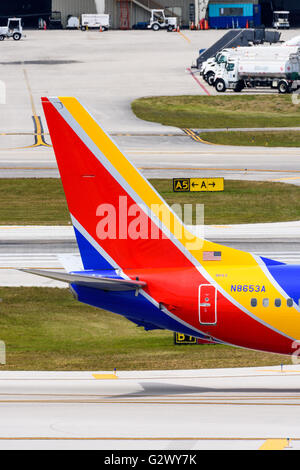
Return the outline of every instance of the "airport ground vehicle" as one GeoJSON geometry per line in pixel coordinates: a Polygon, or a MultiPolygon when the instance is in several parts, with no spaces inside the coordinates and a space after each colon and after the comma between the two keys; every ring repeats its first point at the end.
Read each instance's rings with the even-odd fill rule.
{"type": "Polygon", "coordinates": [[[110,25],[110,18],[109,14],[82,14],[81,19],[81,31],[85,31],[89,29],[98,29],[102,28],[103,32],[109,29],[110,25]]]}
{"type": "Polygon", "coordinates": [[[78,301],[119,314],[146,330],[166,329],[215,342],[264,351],[292,355],[295,351],[295,342],[300,336],[300,266],[287,264],[212,242],[194,235],[133,164],[129,161],[110,137],[98,124],[93,117],[75,98],[69,97],[41,98],[84,269],[64,272],[28,269],[24,271],[65,282],[70,285],[71,291],[78,301]]]}
{"type": "Polygon", "coordinates": [[[288,29],[290,28],[289,17],[290,12],[288,11],[274,11],[273,14],[273,28],[278,29],[288,29]]]}
{"type": "Polygon", "coordinates": [[[52,11],[48,21],[48,28],[51,29],[57,29],[55,30],[63,29],[62,20],[62,16],[60,11],[52,11]]]}
{"type": "Polygon", "coordinates": [[[177,17],[166,17],[165,14],[164,10],[157,10],[153,9],[152,11],[151,9],[151,16],[149,24],[147,26],[148,29],[152,29],[153,31],[157,31],[161,29],[168,29],[166,30],[171,31],[176,28],[177,28],[177,17]]]}
{"type": "Polygon", "coordinates": [[[0,27],[0,41],[4,40],[6,38],[12,38],[17,41],[21,39],[23,35],[22,21],[21,18],[9,18],[8,21],[7,26],[3,27],[0,27]]]}
{"type": "Polygon", "coordinates": [[[215,57],[208,60],[202,64],[200,71],[200,75],[203,75],[204,80],[208,82],[209,85],[214,85],[215,77],[225,67],[230,57],[255,57],[259,58],[264,56],[268,58],[272,56],[275,58],[293,53],[300,53],[299,41],[293,45],[288,45],[289,47],[285,44],[274,46],[267,46],[263,45],[259,46],[241,47],[230,49],[225,49],[219,52],[215,57]]]}
{"type": "Polygon", "coordinates": [[[237,92],[241,92],[244,87],[266,87],[277,88],[280,93],[288,93],[299,88],[300,84],[300,54],[293,53],[286,56],[282,55],[277,57],[273,55],[253,58],[240,56],[229,58],[225,67],[219,70],[215,77],[214,85],[218,92],[224,92],[228,89],[232,89],[237,92]]]}
{"type": "Polygon", "coordinates": [[[80,22],[78,17],[74,16],[69,16],[67,20],[66,30],[67,29],[79,29],[80,25],[80,22]]]}

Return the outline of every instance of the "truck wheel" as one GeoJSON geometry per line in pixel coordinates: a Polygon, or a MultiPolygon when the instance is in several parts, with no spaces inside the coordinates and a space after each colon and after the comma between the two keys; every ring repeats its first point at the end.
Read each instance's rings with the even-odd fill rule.
{"type": "Polygon", "coordinates": [[[87,29],[87,27],[85,26],[81,26],[81,31],[86,31],[87,29]]]}
{"type": "Polygon", "coordinates": [[[224,92],[226,91],[226,87],[225,83],[223,79],[217,79],[215,83],[215,87],[216,91],[220,92],[224,92]]]}
{"type": "Polygon", "coordinates": [[[174,26],[170,25],[168,25],[167,30],[168,32],[172,32],[174,28],[174,26]]]}
{"type": "Polygon", "coordinates": [[[5,37],[4,35],[0,35],[0,41],[2,41],[6,38],[5,37]]]}
{"type": "Polygon", "coordinates": [[[16,42],[17,41],[21,39],[21,34],[19,33],[15,33],[13,34],[13,38],[16,42]]]}
{"type": "Polygon", "coordinates": [[[278,90],[280,94],[284,94],[289,93],[290,89],[290,88],[287,82],[283,80],[278,83],[278,90]]]}
{"type": "Polygon", "coordinates": [[[211,86],[213,86],[215,78],[215,74],[213,72],[209,72],[207,75],[207,83],[211,86]]]}
{"type": "Polygon", "coordinates": [[[241,92],[244,88],[244,83],[241,81],[240,83],[239,81],[234,89],[234,92],[241,92]]]}
{"type": "Polygon", "coordinates": [[[160,26],[156,23],[152,25],[152,30],[154,31],[158,31],[160,28],[160,26]]]}

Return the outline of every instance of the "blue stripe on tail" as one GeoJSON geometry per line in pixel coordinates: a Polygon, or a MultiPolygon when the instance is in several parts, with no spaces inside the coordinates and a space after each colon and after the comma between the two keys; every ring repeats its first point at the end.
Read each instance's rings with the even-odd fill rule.
{"type": "Polygon", "coordinates": [[[110,270],[114,269],[108,262],[86,239],[75,227],[73,227],[75,232],[76,238],[80,253],[84,269],[88,270],[92,269],[93,270],[110,270]]]}

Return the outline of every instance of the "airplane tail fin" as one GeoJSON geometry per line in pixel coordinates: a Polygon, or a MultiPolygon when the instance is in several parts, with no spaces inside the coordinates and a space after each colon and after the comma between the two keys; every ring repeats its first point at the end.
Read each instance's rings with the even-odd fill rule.
{"type": "Polygon", "coordinates": [[[57,98],[41,98],[56,157],[84,268],[96,270],[135,268],[183,267],[189,264],[188,259],[192,257],[195,247],[199,251],[199,243],[195,243],[195,236],[190,233],[178,217],[144,177],[124,155],[115,143],[90,114],[74,97],[61,97],[57,98]],[[192,244],[194,248],[186,249],[188,244],[192,244]]]}

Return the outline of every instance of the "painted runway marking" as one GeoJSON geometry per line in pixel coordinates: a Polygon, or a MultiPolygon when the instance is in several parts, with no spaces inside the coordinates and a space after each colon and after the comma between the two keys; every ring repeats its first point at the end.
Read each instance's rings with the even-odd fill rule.
{"type": "Polygon", "coordinates": [[[129,133],[113,132],[109,134],[112,136],[125,137],[185,137],[185,135],[181,133],[135,133],[133,132],[129,133]]]}
{"type": "MultiPolygon", "coordinates": [[[[142,379],[143,381],[164,380],[176,379],[177,380],[183,379],[187,380],[200,379],[220,379],[227,378],[234,379],[247,378],[270,377],[274,376],[275,377],[283,376],[280,369],[274,369],[273,374],[264,374],[265,370],[260,373],[252,374],[230,375],[206,375],[184,376],[176,376],[154,375],[150,377],[143,377],[142,379]]],[[[16,377],[12,378],[2,378],[0,375],[0,382],[5,381],[18,381],[35,382],[39,381],[43,382],[49,380],[49,378],[36,378],[32,377],[28,378],[24,377],[20,378],[16,377]]],[[[76,381],[94,381],[94,379],[89,377],[85,378],[77,377],[79,378],[69,378],[65,377],[61,378],[51,377],[51,381],[65,381],[69,382],[76,381]]],[[[137,381],[136,377],[129,377],[119,377],[119,380],[128,381],[137,381]]],[[[293,371],[291,370],[286,372],[288,373],[293,371]]]]}
{"type": "Polygon", "coordinates": [[[183,128],[182,130],[195,141],[200,142],[201,142],[201,138],[192,130],[188,128],[183,128]]]}
{"type": "Polygon", "coordinates": [[[43,146],[50,147],[52,146],[50,145],[45,142],[44,136],[43,125],[42,127],[41,117],[37,115],[37,113],[34,101],[32,90],[29,81],[28,75],[26,69],[23,69],[26,84],[30,99],[35,129],[34,128],[35,134],[35,142],[32,146],[24,147],[25,148],[31,148],[43,146]]]}
{"type": "Polygon", "coordinates": [[[95,379],[98,380],[111,380],[119,378],[114,374],[92,374],[95,379]]]}
{"type": "Polygon", "coordinates": [[[187,70],[194,79],[196,82],[202,89],[206,94],[206,95],[211,96],[210,92],[206,89],[206,88],[199,80],[192,71],[191,68],[187,68],[187,70]]]}
{"type": "Polygon", "coordinates": [[[183,128],[182,130],[195,141],[198,142],[209,145],[219,145],[217,144],[213,144],[210,142],[204,140],[196,133],[192,130],[188,128],[183,128]]]}
{"type": "MultiPolygon", "coordinates": [[[[44,147],[53,147],[45,141],[45,134],[43,128],[41,117],[37,115],[37,113],[29,80],[28,75],[26,69],[23,69],[24,77],[25,77],[25,81],[29,95],[31,105],[32,113],[32,117],[34,124],[34,133],[30,134],[9,134],[12,135],[34,135],[34,144],[28,146],[24,146],[12,148],[2,149],[0,150],[17,150],[34,148],[46,146],[44,147]]],[[[9,135],[7,134],[1,134],[4,135],[9,135]]]]}
{"type": "MultiPolygon", "coordinates": [[[[242,441],[240,442],[247,441],[263,441],[267,438],[257,437],[201,437],[174,437],[172,436],[168,437],[164,436],[154,437],[66,437],[56,436],[50,437],[46,436],[6,437],[1,437],[0,435],[0,440],[5,441],[18,441],[22,440],[26,441],[37,440],[47,440],[54,441],[52,440],[65,441],[78,441],[82,440],[99,441],[242,441]]],[[[299,438],[293,438],[292,440],[296,441],[300,440],[299,438]]]]}
{"type": "MultiPolygon", "coordinates": [[[[171,170],[182,171],[199,171],[203,172],[207,171],[222,172],[235,172],[242,173],[246,175],[252,173],[276,173],[280,174],[285,173],[290,173],[284,170],[259,169],[227,168],[204,167],[198,166],[184,167],[180,166],[174,167],[164,167],[150,166],[150,165],[145,167],[139,166],[138,169],[143,171],[152,170],[167,171],[171,170]]],[[[11,170],[34,171],[39,171],[58,170],[57,166],[41,167],[20,167],[0,166],[0,171],[2,170],[6,171],[11,170]]],[[[296,177],[286,178],[285,177],[281,179],[300,179],[300,177],[296,177]]],[[[291,173],[300,173],[300,170],[293,170],[291,173]]]]}
{"type": "Polygon", "coordinates": [[[181,36],[182,37],[188,42],[191,43],[191,40],[184,34],[180,31],[179,32],[179,33],[181,36]]]}
{"type": "Polygon", "coordinates": [[[276,179],[272,179],[269,181],[276,182],[288,180],[300,179],[300,177],[293,176],[291,177],[285,177],[276,179]]]}
{"type": "Polygon", "coordinates": [[[286,439],[267,439],[264,443],[259,449],[260,450],[282,450],[288,447],[288,440],[286,439]]]}
{"type": "Polygon", "coordinates": [[[42,146],[49,147],[53,147],[45,141],[44,132],[42,124],[41,117],[36,115],[33,115],[33,119],[35,128],[35,134],[34,132],[35,139],[35,143],[31,146],[34,147],[38,147],[42,146]]]}

